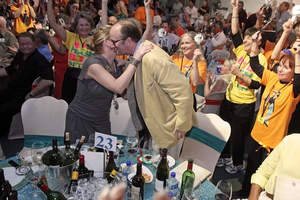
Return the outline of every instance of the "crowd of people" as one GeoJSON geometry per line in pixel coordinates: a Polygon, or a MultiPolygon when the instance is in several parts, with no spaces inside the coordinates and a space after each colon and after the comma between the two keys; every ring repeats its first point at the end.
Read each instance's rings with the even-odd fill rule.
{"type": "MultiPolygon", "coordinates": [[[[300,133],[299,121],[300,79],[300,20],[290,12],[295,5],[289,1],[281,1],[278,5],[264,4],[256,13],[248,13],[243,1],[231,0],[232,12],[225,16],[217,10],[213,9],[209,1],[179,0],[170,1],[158,0],[43,0],[8,0],[0,2],[0,135],[8,135],[12,118],[19,112],[24,101],[38,96],[48,89],[54,97],[65,100],[69,105],[66,118],[66,131],[71,133],[72,143],[84,133],[89,143],[93,141],[95,131],[111,135],[109,112],[112,103],[117,96],[127,98],[133,123],[139,138],[139,145],[145,148],[152,144],[159,147],[168,148],[171,155],[178,159],[185,135],[195,123],[196,117],[195,112],[215,113],[231,125],[231,136],[225,147],[217,164],[218,168],[224,166],[227,173],[233,174],[244,172],[243,187],[235,196],[257,199],[263,189],[271,199],[274,192],[274,175],[286,175],[283,168],[276,164],[284,161],[291,163],[292,156],[282,157],[289,143],[293,144],[299,137],[293,136],[285,138],[289,133],[300,133]],[[204,104],[199,106],[198,95],[204,98],[204,104]],[[37,85],[31,86],[35,80],[37,85]],[[272,170],[268,171],[272,163],[272,170]]],[[[300,178],[299,172],[295,169],[296,165],[290,164],[288,176],[300,178]]]]}

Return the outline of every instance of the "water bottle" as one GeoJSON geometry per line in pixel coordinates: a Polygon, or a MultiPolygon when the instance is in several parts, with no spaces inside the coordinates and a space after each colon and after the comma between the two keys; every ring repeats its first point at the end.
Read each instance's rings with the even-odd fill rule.
{"type": "Polygon", "coordinates": [[[176,198],[177,197],[179,192],[178,183],[177,179],[174,177],[176,177],[176,173],[175,172],[171,172],[171,176],[168,181],[168,191],[173,193],[173,196],[176,198]]]}
{"type": "Polygon", "coordinates": [[[131,172],[131,161],[127,161],[126,163],[126,167],[123,169],[123,173],[127,178],[128,176],[131,172]]]}
{"type": "Polygon", "coordinates": [[[176,196],[174,196],[173,192],[169,191],[171,192],[168,192],[168,196],[170,199],[171,200],[176,200],[177,199],[176,196]]]}

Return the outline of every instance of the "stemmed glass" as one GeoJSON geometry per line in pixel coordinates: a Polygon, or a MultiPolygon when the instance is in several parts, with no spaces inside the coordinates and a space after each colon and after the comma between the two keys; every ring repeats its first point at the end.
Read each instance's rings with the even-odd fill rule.
{"type": "Polygon", "coordinates": [[[215,199],[218,200],[231,200],[232,196],[232,185],[229,181],[223,180],[221,180],[217,183],[215,191],[215,199]]]}
{"type": "Polygon", "coordinates": [[[126,149],[129,154],[133,154],[137,153],[137,149],[138,139],[134,136],[127,136],[126,141],[126,145],[127,149],[126,149]]]}
{"type": "Polygon", "coordinates": [[[38,167],[38,171],[42,171],[43,170],[42,167],[43,166],[42,161],[42,156],[44,152],[45,149],[44,149],[46,145],[45,144],[44,142],[38,141],[32,144],[31,152],[32,162],[33,160],[33,165],[37,165],[38,167]]]}

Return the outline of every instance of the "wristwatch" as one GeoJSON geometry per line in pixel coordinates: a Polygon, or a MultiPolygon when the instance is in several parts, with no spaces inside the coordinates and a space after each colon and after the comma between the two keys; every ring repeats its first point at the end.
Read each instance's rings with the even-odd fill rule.
{"type": "Polygon", "coordinates": [[[135,66],[136,68],[141,62],[142,61],[135,59],[137,58],[131,57],[130,56],[129,63],[130,64],[131,64],[135,66]]]}

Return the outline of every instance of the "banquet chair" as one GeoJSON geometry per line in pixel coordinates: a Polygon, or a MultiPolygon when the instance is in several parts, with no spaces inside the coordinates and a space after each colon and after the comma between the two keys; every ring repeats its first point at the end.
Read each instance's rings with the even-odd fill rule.
{"type": "Polygon", "coordinates": [[[207,114],[200,112],[196,112],[197,120],[196,126],[193,126],[191,130],[187,133],[183,143],[182,150],[179,160],[182,161],[190,159],[194,159],[194,163],[205,169],[206,169],[212,173],[214,172],[216,164],[222,151],[226,144],[229,138],[231,130],[229,123],[228,123],[221,119],[218,115],[214,114],[207,114]]]}
{"type": "Polygon", "coordinates": [[[118,103],[118,107],[117,110],[113,101],[110,112],[111,130],[112,134],[121,135],[125,135],[125,136],[129,135],[131,136],[135,136],[136,133],[135,128],[132,121],[130,112],[128,104],[128,101],[120,97],[115,99],[118,103]]]}
{"type": "MultiPolygon", "coordinates": [[[[21,112],[19,112],[13,116],[9,131],[8,139],[10,140],[17,139],[23,139],[24,137],[24,132],[21,115],[21,112]]],[[[35,98],[37,98],[45,96],[50,96],[52,95],[53,85],[51,85],[50,87],[40,94],[34,97],[35,98]]],[[[32,84],[32,89],[36,87],[40,81],[42,79],[39,77],[35,79],[32,84]]]]}
{"type": "Polygon", "coordinates": [[[24,130],[24,135],[34,135],[51,136],[64,137],[65,126],[66,114],[68,108],[68,104],[63,100],[59,100],[51,96],[46,96],[38,98],[31,98],[24,102],[21,109],[21,114],[24,130]]]}
{"type": "Polygon", "coordinates": [[[222,91],[215,92],[211,94],[206,97],[205,98],[205,104],[201,111],[201,112],[206,113],[213,113],[219,115],[220,109],[221,104],[224,98],[226,90],[222,91]]]}

